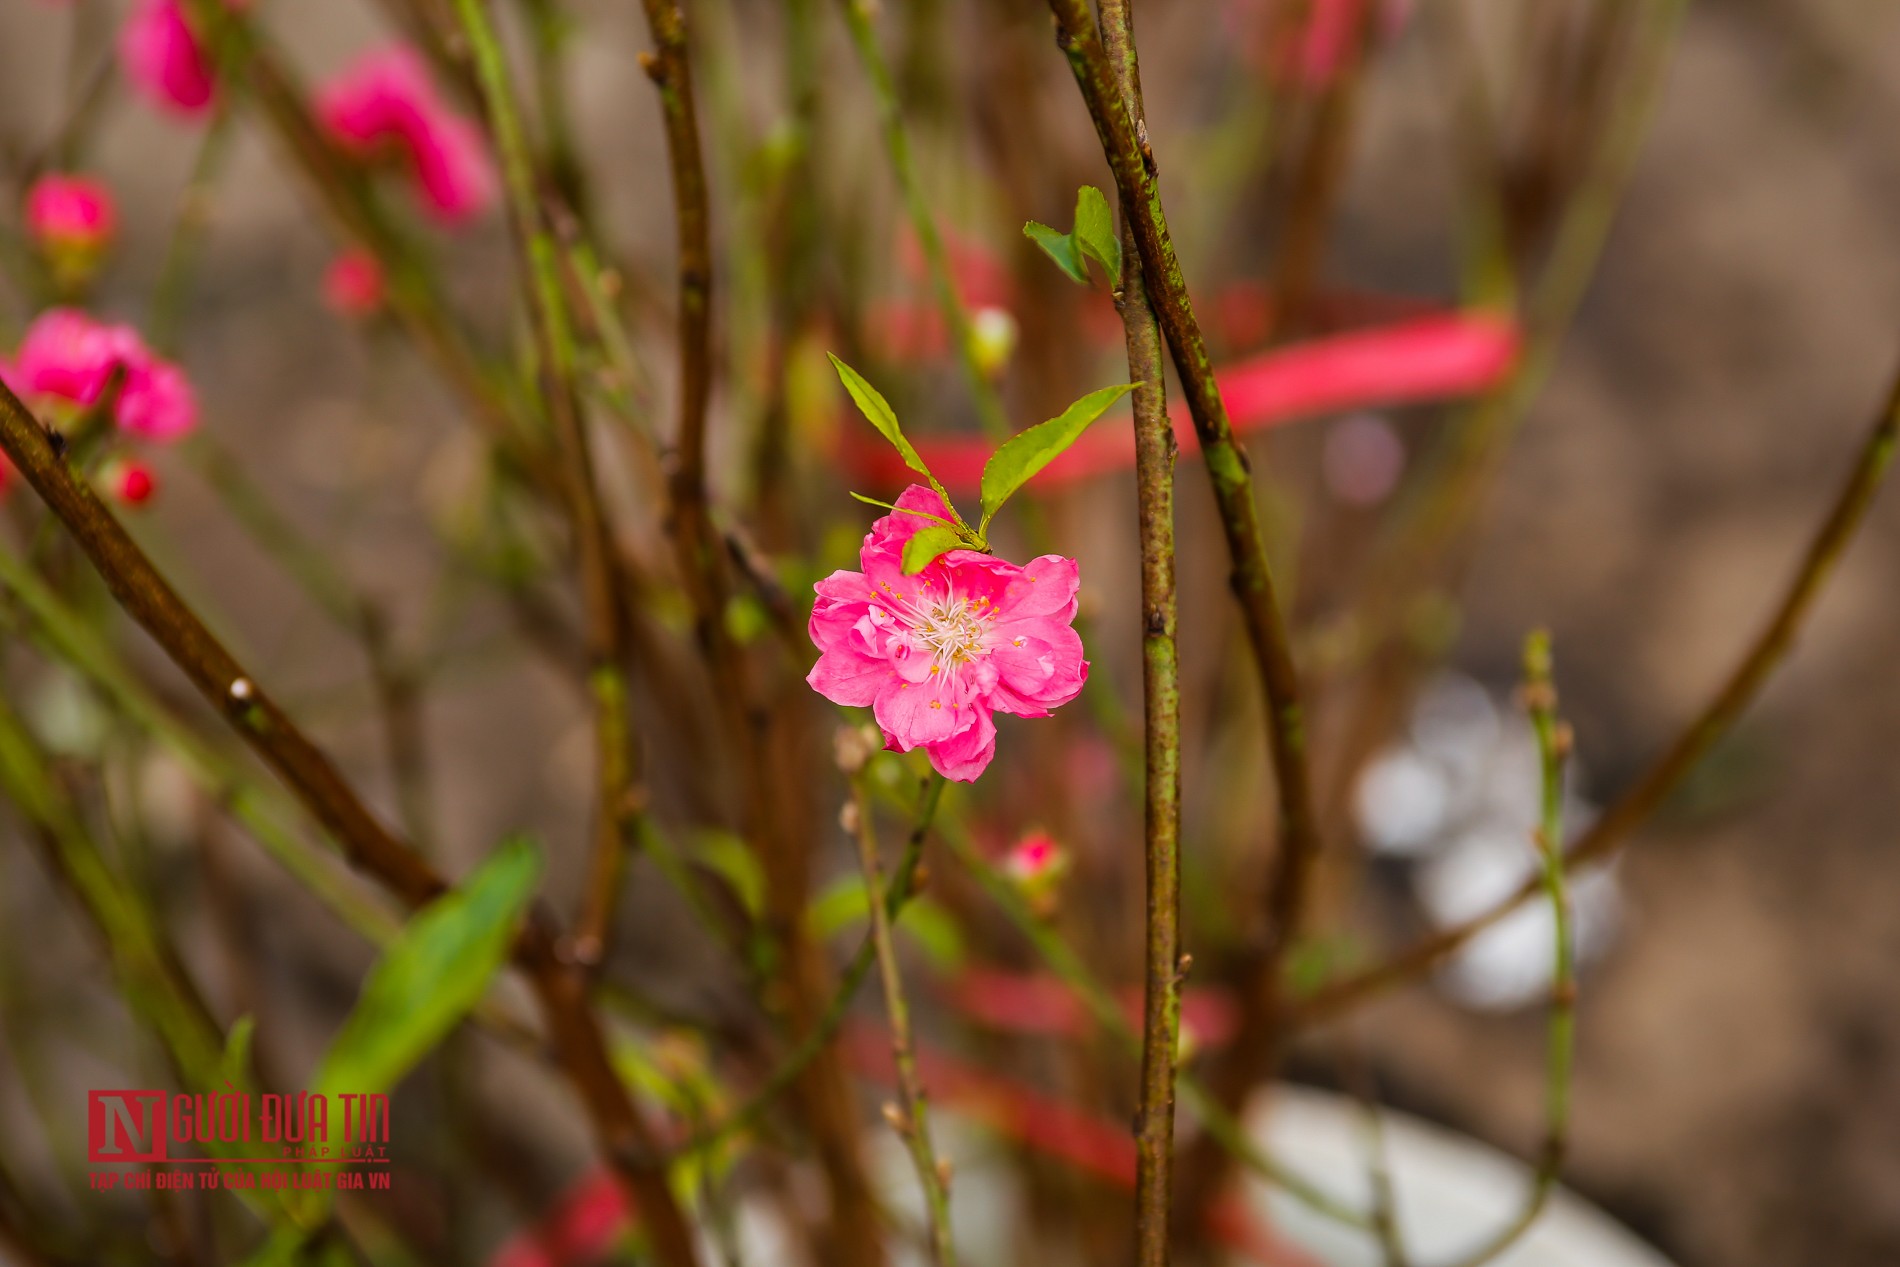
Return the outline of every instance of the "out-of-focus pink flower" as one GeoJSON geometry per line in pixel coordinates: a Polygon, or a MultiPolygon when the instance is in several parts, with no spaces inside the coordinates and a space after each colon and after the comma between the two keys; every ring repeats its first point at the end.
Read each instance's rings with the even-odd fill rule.
{"type": "Polygon", "coordinates": [[[347,318],[362,318],[375,314],[382,307],[386,289],[386,279],[381,265],[374,256],[360,249],[351,249],[336,257],[326,269],[322,283],[323,300],[336,313],[347,318]]]}
{"type": "Polygon", "coordinates": [[[114,495],[126,505],[136,507],[146,504],[157,492],[157,481],[151,469],[143,463],[135,460],[130,460],[121,464],[111,473],[110,486],[114,495]]]}
{"type": "Polygon", "coordinates": [[[1059,869],[1067,859],[1064,852],[1054,838],[1045,832],[1037,831],[1025,835],[1006,855],[1003,862],[1005,872],[1019,881],[1029,881],[1041,879],[1053,869],[1059,869]]]}
{"type": "Polygon", "coordinates": [[[119,429],[155,441],[169,441],[190,432],[197,423],[197,405],[192,386],[178,367],[152,353],[132,327],[98,322],[74,308],[52,308],[41,314],[27,330],[8,374],[8,383],[21,397],[40,402],[62,403],[82,409],[98,402],[116,367],[123,366],[124,376],[113,411],[119,429]]]}
{"type": "Polygon", "coordinates": [[[444,224],[457,224],[472,218],[491,204],[497,194],[497,178],[481,133],[470,121],[454,112],[440,97],[421,58],[406,46],[394,46],[366,53],[321,90],[316,103],[317,116],[338,146],[366,160],[393,153],[409,166],[425,209],[444,224]]]}
{"type": "Polygon", "coordinates": [[[185,116],[200,116],[211,108],[217,96],[213,62],[188,25],[179,0],[137,0],[120,33],[119,54],[122,69],[128,81],[156,107],[185,116]]]}
{"type": "Polygon", "coordinates": [[[968,549],[950,550],[915,575],[903,574],[903,545],[934,517],[949,518],[949,510],[933,491],[913,484],[896,503],[898,510],[876,521],[862,545],[862,572],[838,571],[819,583],[808,630],[822,654],[806,680],[822,695],[840,705],[871,708],[890,750],[924,749],[936,771],[955,781],[974,781],[988,765],[995,753],[994,711],[1036,718],[1077,697],[1087,677],[1088,663],[1072,623],[1077,608],[1078,568],[1074,560],[1049,554],[1020,566],[968,549]]]}
{"type": "Polygon", "coordinates": [[[85,177],[49,174],[34,181],[25,201],[25,220],[29,232],[40,247],[51,254],[75,252],[96,255],[109,244],[116,230],[116,209],[109,191],[102,183],[85,177]]]}

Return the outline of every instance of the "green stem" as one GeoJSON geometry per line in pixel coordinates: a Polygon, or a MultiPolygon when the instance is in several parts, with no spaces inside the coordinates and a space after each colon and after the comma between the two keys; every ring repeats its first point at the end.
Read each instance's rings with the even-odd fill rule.
{"type": "Polygon", "coordinates": [[[857,822],[856,841],[866,888],[871,941],[877,962],[892,1039],[892,1048],[902,1107],[887,1106],[886,1115],[910,1152],[924,1196],[932,1261],[939,1267],[954,1267],[956,1257],[951,1232],[946,1168],[936,1155],[930,1136],[926,1096],[917,1069],[908,1002],[903,987],[878,855],[873,807],[860,774],[852,783],[857,822]]]}
{"type": "Polygon", "coordinates": [[[591,451],[575,388],[576,349],[569,325],[558,246],[541,210],[532,156],[506,64],[483,0],[455,0],[462,32],[466,34],[491,131],[499,152],[525,288],[530,297],[541,380],[565,469],[566,505],[575,539],[585,608],[596,748],[596,808],[587,897],[575,934],[574,951],[584,964],[599,964],[605,953],[624,876],[630,819],[640,811],[641,799],[633,790],[637,774],[625,671],[629,640],[618,591],[616,546],[598,494],[591,451]]]}
{"type": "Polygon", "coordinates": [[[1529,1195],[1518,1215],[1489,1241],[1454,1261],[1452,1267],[1481,1267],[1502,1255],[1534,1225],[1554,1191],[1566,1149],[1570,1111],[1575,1022],[1576,972],[1563,843],[1563,774],[1570,747],[1570,732],[1557,716],[1557,693],[1552,682],[1550,640],[1541,630],[1528,637],[1524,654],[1524,696],[1538,747],[1542,775],[1539,826],[1535,835],[1540,864],[1539,884],[1552,906],[1554,938],[1553,981],[1549,1026],[1544,1139],[1529,1195]]]}

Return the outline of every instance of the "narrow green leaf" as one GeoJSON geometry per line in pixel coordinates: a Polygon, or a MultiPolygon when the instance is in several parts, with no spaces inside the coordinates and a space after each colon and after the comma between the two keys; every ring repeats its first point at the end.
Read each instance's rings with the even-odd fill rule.
{"type": "Polygon", "coordinates": [[[1086,263],[1073,237],[1036,221],[1030,221],[1024,224],[1024,233],[1044,251],[1072,280],[1086,285],[1089,280],[1086,263]]]}
{"type": "Polygon", "coordinates": [[[320,1064],[312,1089],[327,1095],[382,1093],[389,1090],[435,1046],[482,997],[505,960],[521,916],[534,891],[542,866],[539,850],[530,840],[517,837],[507,841],[460,886],[427,905],[409,920],[367,976],[357,1003],[320,1064]]]}
{"type": "Polygon", "coordinates": [[[704,832],[698,837],[697,859],[721,877],[730,887],[748,914],[755,920],[763,915],[766,882],[764,872],[754,851],[742,838],[728,831],[713,829],[704,832]]]}
{"type": "Polygon", "coordinates": [[[1104,194],[1097,187],[1085,185],[1078,190],[1072,238],[1079,249],[1096,259],[1105,269],[1111,287],[1119,287],[1121,274],[1121,245],[1110,206],[1104,194]]]}
{"type": "Polygon", "coordinates": [[[896,415],[882,395],[861,375],[834,354],[828,354],[841,382],[862,413],[893,446],[911,469],[929,478],[930,473],[915,449],[903,434],[896,415]]]}
{"type": "Polygon", "coordinates": [[[251,1080],[250,1070],[255,1021],[253,1016],[246,1014],[234,1021],[227,1034],[224,1050],[220,1061],[219,1074],[221,1080],[240,1087],[248,1086],[251,1080]]]}
{"type": "Polygon", "coordinates": [[[1059,416],[1024,430],[999,447],[986,464],[981,481],[982,516],[979,531],[985,530],[997,510],[1030,479],[1068,448],[1094,420],[1136,385],[1131,383],[1100,389],[1077,400],[1059,416]]]}
{"type": "Polygon", "coordinates": [[[943,526],[929,526],[921,529],[905,542],[902,558],[902,567],[905,575],[913,575],[921,571],[942,554],[965,545],[962,535],[955,528],[943,526]]]}

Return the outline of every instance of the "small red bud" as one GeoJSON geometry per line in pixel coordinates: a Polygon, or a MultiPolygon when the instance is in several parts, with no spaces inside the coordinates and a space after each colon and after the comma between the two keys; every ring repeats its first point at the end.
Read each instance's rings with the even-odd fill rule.
{"type": "Polygon", "coordinates": [[[143,464],[135,461],[125,463],[116,476],[114,492],[121,501],[130,506],[141,506],[150,500],[157,490],[157,482],[152,472],[143,464]]]}

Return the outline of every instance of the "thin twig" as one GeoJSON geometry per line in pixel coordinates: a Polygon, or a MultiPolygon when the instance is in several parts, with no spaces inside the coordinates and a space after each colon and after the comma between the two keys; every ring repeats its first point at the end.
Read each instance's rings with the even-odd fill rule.
{"type": "MultiPolygon", "coordinates": [[[[875,965],[876,949],[872,937],[867,933],[841,975],[840,983],[819,1019],[745,1103],[718,1122],[679,1145],[670,1156],[676,1160],[698,1155],[760,1122],[779,1097],[798,1080],[835,1037],[849,1011],[852,999],[875,965]]],[[[924,845],[934,823],[947,780],[932,774],[902,857],[884,894],[885,917],[895,925],[914,892],[924,845]]]]}
{"type": "Polygon", "coordinates": [[[632,789],[637,776],[625,670],[630,645],[619,595],[615,542],[596,487],[591,450],[574,383],[576,358],[556,241],[541,211],[532,157],[506,63],[483,0],[455,0],[462,32],[467,37],[485,109],[500,156],[525,289],[529,296],[543,391],[565,470],[566,503],[577,550],[585,611],[596,750],[596,808],[587,897],[574,935],[574,953],[584,964],[599,964],[605,953],[625,869],[629,817],[642,808],[632,789]]]}
{"type": "Polygon", "coordinates": [[[893,1055],[902,1106],[886,1105],[886,1116],[909,1150],[924,1196],[929,1243],[936,1267],[954,1267],[956,1258],[950,1225],[947,1166],[935,1154],[929,1127],[926,1095],[917,1069],[908,1002],[904,992],[878,856],[873,807],[860,774],[853,781],[853,807],[856,819],[856,841],[866,888],[870,936],[877,962],[891,1034],[893,1055]]]}
{"type": "Polygon", "coordinates": [[[1131,115],[1085,0],[1049,0],[1058,23],[1058,37],[1099,134],[1138,247],[1149,296],[1167,340],[1205,456],[1234,568],[1232,579],[1265,693],[1279,794],[1282,835],[1279,859],[1269,901],[1268,960],[1276,963],[1293,936],[1318,843],[1307,765],[1305,728],[1295,665],[1263,542],[1247,457],[1237,444],[1168,229],[1144,121],[1131,115]]]}
{"type": "Polygon", "coordinates": [[[1549,635],[1539,630],[1526,639],[1523,696],[1536,739],[1541,769],[1540,817],[1535,842],[1540,862],[1539,885],[1550,901],[1553,917],[1553,977],[1548,1039],[1545,1134],[1529,1196],[1517,1217],[1490,1240],[1454,1262],[1453,1267],[1482,1267],[1507,1251],[1534,1225],[1555,1189],[1567,1145],[1574,1049],[1576,978],[1570,906],[1566,887],[1563,836],[1564,772],[1571,744],[1570,729],[1558,718],[1549,635]]]}
{"type": "MultiPolygon", "coordinates": [[[[1739,718],[1790,651],[1809,612],[1869,508],[1891,464],[1900,432],[1900,377],[1896,379],[1848,477],[1770,620],[1712,699],[1648,770],[1567,849],[1566,868],[1571,870],[1613,855],[1633,829],[1648,818],[1739,718]]],[[[1538,893],[1539,885],[1533,880],[1494,907],[1462,923],[1429,936],[1386,962],[1324,988],[1295,1007],[1291,1021],[1301,1027],[1337,1016],[1391,988],[1423,976],[1481,932],[1497,923],[1538,893]]]]}
{"type": "MultiPolygon", "coordinates": [[[[1283,958],[1298,934],[1320,845],[1306,750],[1306,731],[1296,666],[1264,545],[1247,457],[1237,444],[1168,228],[1145,122],[1122,91],[1086,0],[1050,0],[1059,41],[1093,120],[1137,246],[1148,291],[1180,377],[1203,452],[1233,566],[1232,580],[1263,689],[1278,796],[1280,839],[1268,893],[1266,939],[1244,966],[1251,981],[1241,995],[1242,1013],[1235,1043],[1214,1073],[1214,1092],[1229,1112],[1272,1063],[1283,958]]],[[[1211,1143],[1196,1148],[1180,1191],[1189,1204],[1200,1204],[1219,1184],[1211,1143]]]]}
{"type": "MultiPolygon", "coordinates": [[[[412,846],[396,837],[369,811],[328,758],[273,701],[180,598],[84,482],[76,480],[35,418],[4,383],[0,383],[0,449],[67,529],[121,605],[333,837],[353,864],[369,873],[413,909],[442,894],[447,885],[412,846]]],[[[539,920],[531,920],[517,941],[514,957],[534,988],[570,1078],[587,1109],[603,1151],[638,1199],[660,1258],[671,1267],[695,1267],[696,1255],[686,1222],[655,1160],[652,1134],[614,1070],[580,973],[556,953],[553,938],[539,920]]]]}
{"type": "MultiPolygon", "coordinates": [[[[1146,881],[1144,989],[1141,1086],[1136,1121],[1136,1262],[1142,1267],[1165,1267],[1169,1258],[1181,982],[1188,962],[1180,947],[1180,703],[1176,637],[1177,606],[1174,525],[1175,436],[1168,417],[1160,327],[1148,295],[1129,210],[1124,206],[1121,229],[1123,247],[1119,301],[1133,391],[1139,531],[1141,545],[1144,718],[1144,850],[1146,881]]],[[[1102,34],[1119,92],[1137,118],[1141,115],[1141,90],[1129,0],[1101,0],[1102,34]]]]}

